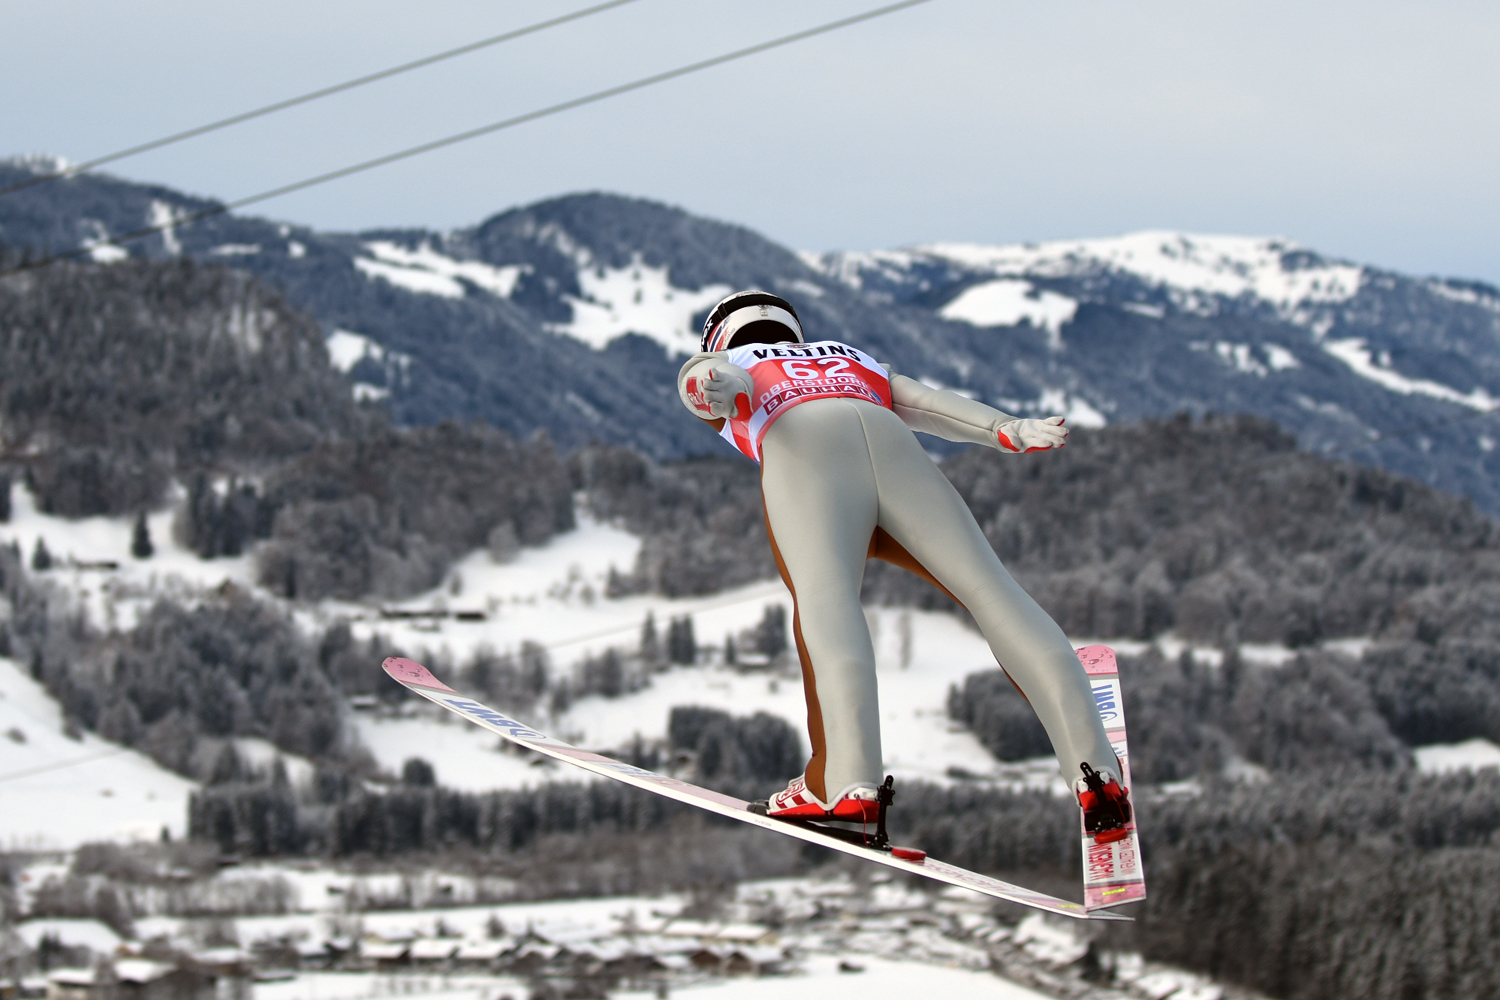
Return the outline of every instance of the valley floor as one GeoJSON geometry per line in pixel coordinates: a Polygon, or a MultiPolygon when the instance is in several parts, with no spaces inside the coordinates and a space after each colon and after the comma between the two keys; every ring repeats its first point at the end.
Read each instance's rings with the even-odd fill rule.
{"type": "MultiPolygon", "coordinates": [[[[680,896],[626,897],[403,909],[359,909],[356,900],[374,901],[395,890],[474,892],[475,886],[462,875],[439,872],[358,874],[308,865],[271,863],[224,870],[197,887],[196,905],[223,906],[253,884],[280,883],[290,912],[257,916],[146,917],[136,921],[134,939],[214,961],[251,961],[259,970],[248,1000],[372,1000],[399,995],[438,1000],[520,1000],[548,984],[574,994],[626,998],[671,995],[723,1000],[765,995],[812,1000],[849,988],[873,1000],[912,997],[916,990],[998,1000],[1062,997],[1203,1000],[1242,995],[1188,973],[1091,946],[1092,927],[1041,916],[998,915],[992,900],[964,890],[905,883],[898,877],[864,870],[746,883],[712,906],[713,916],[685,917],[690,900],[680,896]]],[[[92,920],[35,920],[17,925],[21,939],[33,946],[46,933],[63,943],[128,955],[140,948],[92,920]]],[[[29,885],[59,875],[56,865],[38,861],[22,871],[29,885]]]]}

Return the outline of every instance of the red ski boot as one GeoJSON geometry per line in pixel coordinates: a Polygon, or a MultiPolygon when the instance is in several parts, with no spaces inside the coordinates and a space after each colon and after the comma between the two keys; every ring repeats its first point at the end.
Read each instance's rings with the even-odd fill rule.
{"type": "Polygon", "coordinates": [[[1111,774],[1097,772],[1085,761],[1081,766],[1083,776],[1078,782],[1083,788],[1075,788],[1083,813],[1084,831],[1093,834],[1095,844],[1103,844],[1125,839],[1132,813],[1127,791],[1111,774]]]}
{"type": "Polygon", "coordinates": [[[875,785],[860,783],[849,786],[827,803],[820,800],[807,788],[804,777],[800,776],[791,781],[786,789],[771,796],[766,805],[765,815],[775,818],[824,821],[837,820],[865,823],[876,822],[880,813],[878,790],[875,785]]]}

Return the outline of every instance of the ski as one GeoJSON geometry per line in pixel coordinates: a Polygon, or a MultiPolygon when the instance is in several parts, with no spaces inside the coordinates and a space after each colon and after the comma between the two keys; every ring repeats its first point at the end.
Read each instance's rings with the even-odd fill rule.
{"type": "Polygon", "coordinates": [[[575,746],[543,734],[447,687],[418,662],[393,656],[382,663],[386,673],[410,691],[520,746],[589,771],[723,816],[924,877],[1055,914],[1082,919],[1130,920],[1124,916],[1107,912],[1090,913],[1084,905],[1037,892],[930,858],[918,849],[868,846],[871,839],[851,830],[778,820],[752,811],[752,803],[644,769],[575,746]]]}
{"type": "MultiPolygon", "coordinates": [[[[1108,844],[1096,844],[1092,835],[1080,827],[1082,838],[1085,908],[1092,911],[1145,899],[1146,889],[1136,826],[1136,810],[1132,802],[1131,817],[1127,824],[1128,836],[1108,844]]],[[[1112,747],[1121,764],[1121,784],[1128,789],[1132,788],[1122,696],[1115,653],[1109,646],[1095,645],[1081,648],[1077,652],[1090,681],[1096,704],[1112,747]]]]}

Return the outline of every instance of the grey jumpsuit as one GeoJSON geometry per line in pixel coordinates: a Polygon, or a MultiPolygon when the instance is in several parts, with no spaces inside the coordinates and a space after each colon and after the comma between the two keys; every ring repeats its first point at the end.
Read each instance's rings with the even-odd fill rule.
{"type": "MultiPolygon", "coordinates": [[[[1099,771],[1118,774],[1118,765],[1099,718],[1087,676],[1062,630],[1006,571],[958,493],[925,453],[912,430],[998,447],[996,428],[1012,417],[976,401],[892,375],[893,410],[859,398],[809,399],[785,411],[770,425],[760,445],[765,519],[778,567],[794,601],[794,635],[802,666],[812,757],[804,773],[808,790],[828,804],[854,786],[880,784],[883,770],[874,649],[859,598],[865,561],[874,556],[906,567],[941,587],[971,613],[999,663],[1034,708],[1054,747],[1064,779],[1073,784],[1083,761],[1099,771]]],[[[701,353],[682,366],[679,390],[690,376],[725,363],[724,353],[701,353]]]]}

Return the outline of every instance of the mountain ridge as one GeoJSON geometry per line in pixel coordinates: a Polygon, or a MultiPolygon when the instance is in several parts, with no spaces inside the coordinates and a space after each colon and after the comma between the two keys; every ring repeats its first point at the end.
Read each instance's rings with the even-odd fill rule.
{"type": "MultiPolygon", "coordinates": [[[[94,258],[186,256],[228,264],[266,279],[325,329],[355,335],[346,371],[402,424],[480,419],[523,435],[544,432],[565,449],[600,440],[666,460],[723,450],[677,403],[673,385],[679,358],[696,347],[696,326],[717,295],[738,287],[766,287],[794,300],[811,337],[852,340],[903,372],[1022,414],[1065,413],[1074,423],[1097,424],[1182,413],[1247,412],[1274,419],[1296,435],[1301,447],[1386,467],[1500,511],[1500,432],[1484,416],[1500,399],[1500,290],[1478,281],[1413,277],[1328,257],[1286,240],[1155,231],[1108,238],[1003,246],[934,243],[896,251],[798,254],[735,224],[706,219],[661,203],[600,192],[561,196],[494,214],[477,225],[445,232],[408,228],[336,233],[228,214],[136,241],[127,249],[97,246],[107,236],[178,217],[216,203],[103,175],[79,175],[0,198],[0,243],[50,253],[96,244],[94,258]]],[[[31,169],[12,160],[0,165],[0,185],[31,169]]]]}

